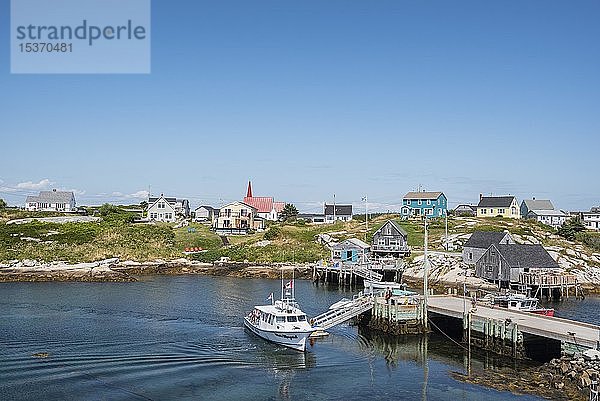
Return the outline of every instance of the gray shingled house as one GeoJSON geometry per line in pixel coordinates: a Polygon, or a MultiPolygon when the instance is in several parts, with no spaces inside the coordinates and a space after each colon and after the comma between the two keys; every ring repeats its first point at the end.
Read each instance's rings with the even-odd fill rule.
{"type": "Polygon", "coordinates": [[[71,191],[59,191],[55,189],[51,191],[40,191],[38,196],[27,196],[25,208],[29,211],[45,211],[68,212],[72,212],[76,211],[76,203],[74,193],[71,191]]]}
{"type": "Polygon", "coordinates": [[[521,218],[527,218],[530,211],[552,210],[556,210],[550,200],[537,200],[534,198],[530,200],[523,200],[521,203],[520,208],[521,218]]]}
{"type": "Polygon", "coordinates": [[[387,220],[374,234],[371,249],[372,256],[384,256],[400,257],[409,256],[411,251],[407,243],[408,239],[408,234],[392,220],[387,220]]]}
{"type": "Polygon", "coordinates": [[[325,222],[328,223],[333,223],[337,221],[351,221],[353,216],[352,211],[352,205],[337,205],[325,204],[324,208],[325,222]]]}
{"type": "Polygon", "coordinates": [[[492,244],[513,244],[515,243],[509,232],[483,231],[475,231],[463,246],[463,262],[473,266],[492,244]]]}
{"type": "Polygon", "coordinates": [[[520,273],[526,273],[559,268],[557,263],[541,245],[509,244],[492,244],[483,255],[476,263],[475,272],[476,276],[494,282],[501,288],[509,288],[511,284],[519,284],[520,273]]]}

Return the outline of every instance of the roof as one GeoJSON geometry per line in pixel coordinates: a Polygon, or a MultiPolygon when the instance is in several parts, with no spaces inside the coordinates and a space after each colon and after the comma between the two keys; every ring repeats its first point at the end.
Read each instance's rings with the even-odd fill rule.
{"type": "Polygon", "coordinates": [[[257,209],[257,208],[252,205],[249,204],[241,201],[234,201],[220,207],[222,208],[214,210],[222,210],[227,207],[231,205],[238,204],[240,204],[244,206],[252,208],[256,213],[257,209]]]}
{"type": "Polygon", "coordinates": [[[463,247],[488,249],[492,244],[499,244],[500,242],[507,234],[506,232],[494,231],[475,231],[467,241],[463,247]]]}
{"type": "MultiPolygon", "coordinates": [[[[345,215],[352,215],[352,205],[335,205],[335,214],[336,216],[345,215]]],[[[325,204],[325,208],[324,213],[326,215],[333,215],[334,213],[334,205],[331,205],[325,204]]]]}
{"type": "Polygon", "coordinates": [[[531,200],[523,200],[523,202],[529,211],[530,210],[554,210],[554,206],[550,200],[537,200],[533,199],[531,200]]]}
{"type": "Polygon", "coordinates": [[[529,210],[529,214],[534,214],[538,216],[554,216],[567,217],[567,216],[564,212],[556,210],[529,210]]]}
{"type": "Polygon", "coordinates": [[[477,207],[510,207],[515,198],[514,196],[502,196],[498,197],[482,197],[477,207]]]}
{"type": "Polygon", "coordinates": [[[456,210],[460,208],[468,208],[474,211],[476,207],[476,205],[466,204],[460,204],[456,206],[454,210],[456,210]]]}
{"type": "Polygon", "coordinates": [[[498,250],[502,256],[511,267],[549,268],[558,268],[559,266],[542,245],[537,244],[533,245],[525,244],[504,244],[500,245],[494,245],[498,250]]]}
{"type": "Polygon", "coordinates": [[[405,195],[403,199],[438,199],[444,193],[440,192],[427,192],[424,191],[420,192],[409,192],[405,195]]]}
{"type": "Polygon", "coordinates": [[[357,247],[363,249],[367,249],[371,246],[357,238],[349,238],[335,245],[334,248],[345,248],[349,246],[352,246],[357,247]]]}
{"type": "Polygon", "coordinates": [[[194,210],[197,210],[203,208],[210,211],[211,210],[219,210],[212,207],[213,206],[202,205],[198,207],[194,210]]]}
{"type": "Polygon", "coordinates": [[[394,228],[396,230],[403,236],[406,238],[408,234],[407,233],[404,229],[399,226],[392,220],[388,220],[373,234],[374,236],[385,228],[386,225],[391,224],[394,228]]]}
{"type": "Polygon", "coordinates": [[[177,199],[173,197],[167,197],[161,196],[159,197],[150,197],[148,201],[148,205],[149,203],[150,205],[154,203],[159,199],[162,197],[167,202],[171,204],[177,203],[177,199]]]}
{"type": "Polygon", "coordinates": [[[74,202],[74,193],[71,191],[61,191],[54,190],[50,191],[40,191],[38,196],[28,196],[26,199],[26,203],[34,202],[51,203],[69,203],[73,200],[74,202]]]}
{"type": "Polygon", "coordinates": [[[274,201],[272,197],[245,197],[243,202],[247,204],[256,208],[258,213],[270,213],[273,209],[273,205],[274,201]]]}
{"type": "Polygon", "coordinates": [[[281,202],[275,201],[277,202],[273,202],[273,206],[275,210],[277,213],[281,213],[283,210],[285,206],[285,202],[281,202]]]}

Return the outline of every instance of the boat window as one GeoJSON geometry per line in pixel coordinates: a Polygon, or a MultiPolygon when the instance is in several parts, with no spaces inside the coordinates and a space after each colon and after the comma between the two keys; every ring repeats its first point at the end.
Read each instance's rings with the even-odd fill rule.
{"type": "Polygon", "coordinates": [[[306,321],[306,316],[304,315],[300,315],[302,316],[298,316],[298,321],[306,321]]]}
{"type": "Polygon", "coordinates": [[[297,317],[295,316],[287,316],[287,321],[290,322],[297,322],[297,317]]]}
{"type": "Polygon", "coordinates": [[[516,307],[517,304],[514,300],[512,303],[511,301],[511,306],[514,307],[516,307]]]}
{"type": "Polygon", "coordinates": [[[281,316],[277,316],[276,318],[276,322],[278,323],[282,323],[285,322],[285,317],[281,316]]]}

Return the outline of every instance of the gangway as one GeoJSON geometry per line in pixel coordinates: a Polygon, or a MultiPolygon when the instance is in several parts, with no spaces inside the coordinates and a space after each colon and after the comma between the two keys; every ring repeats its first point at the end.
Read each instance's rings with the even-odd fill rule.
{"type": "Polygon", "coordinates": [[[368,268],[361,266],[357,266],[353,268],[353,273],[362,278],[369,281],[381,281],[383,277],[383,274],[379,273],[376,272],[368,268]]]}
{"type": "Polygon", "coordinates": [[[313,318],[311,321],[313,327],[318,327],[319,329],[326,330],[336,325],[344,322],[348,320],[372,309],[373,305],[373,297],[369,295],[360,295],[362,296],[357,296],[352,300],[340,307],[335,309],[331,309],[313,318]]]}

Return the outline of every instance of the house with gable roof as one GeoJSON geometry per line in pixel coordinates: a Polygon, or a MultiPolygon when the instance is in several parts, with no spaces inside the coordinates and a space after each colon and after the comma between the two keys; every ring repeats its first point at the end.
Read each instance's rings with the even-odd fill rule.
{"type": "Polygon", "coordinates": [[[492,244],[514,244],[515,242],[509,232],[493,231],[475,231],[463,246],[463,254],[462,252],[463,262],[469,265],[475,265],[476,263],[492,244]]]}
{"type": "Polygon", "coordinates": [[[186,199],[179,199],[172,197],[165,197],[163,193],[158,197],[149,197],[147,216],[149,220],[163,222],[175,222],[179,217],[184,218],[188,218],[190,215],[189,201],[186,199]]]}
{"type": "Polygon", "coordinates": [[[383,257],[390,256],[398,258],[399,257],[410,256],[411,250],[408,244],[408,233],[392,220],[387,220],[373,235],[373,239],[371,249],[372,256],[379,256],[383,257]]]}
{"type": "Polygon", "coordinates": [[[59,191],[54,189],[50,191],[40,191],[38,196],[27,196],[26,200],[25,209],[29,211],[44,211],[67,212],[76,212],[76,203],[74,193],[71,191],[59,191]]]}
{"type": "Polygon", "coordinates": [[[214,228],[216,233],[220,235],[232,234],[243,235],[248,234],[249,230],[256,230],[264,228],[264,219],[258,216],[258,210],[253,206],[240,201],[235,201],[221,207],[219,210],[218,216],[214,221],[214,228]]]}
{"type": "Polygon", "coordinates": [[[521,217],[525,219],[534,219],[541,223],[551,226],[557,229],[563,224],[564,224],[569,217],[566,213],[555,209],[551,201],[549,200],[537,200],[534,198],[530,200],[523,200],[520,207],[521,217]]]}
{"type": "Polygon", "coordinates": [[[542,245],[537,244],[533,245],[529,244],[492,244],[476,263],[475,272],[476,276],[495,283],[501,288],[509,288],[520,283],[520,277],[521,273],[556,273],[559,269],[559,265],[545,249],[542,245]]]}
{"type": "Polygon", "coordinates": [[[515,196],[484,196],[480,194],[480,200],[476,208],[476,213],[477,217],[495,217],[499,216],[509,218],[520,218],[520,210],[515,196]]]}
{"type": "Polygon", "coordinates": [[[401,214],[403,218],[423,216],[433,218],[436,217],[443,217],[447,215],[447,199],[443,192],[431,192],[422,191],[418,192],[408,192],[403,198],[402,203],[401,214]]]}
{"type": "Polygon", "coordinates": [[[251,181],[248,181],[247,193],[242,202],[253,207],[257,209],[257,216],[266,220],[275,221],[279,219],[280,214],[283,210],[285,206],[285,202],[275,201],[273,197],[259,197],[253,196],[252,187],[251,181]]]}

